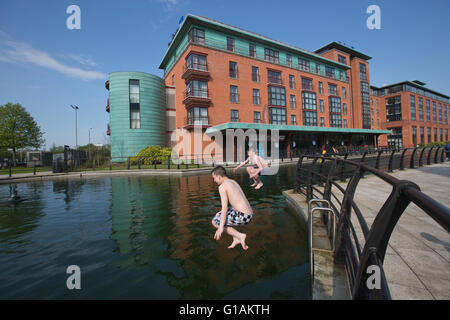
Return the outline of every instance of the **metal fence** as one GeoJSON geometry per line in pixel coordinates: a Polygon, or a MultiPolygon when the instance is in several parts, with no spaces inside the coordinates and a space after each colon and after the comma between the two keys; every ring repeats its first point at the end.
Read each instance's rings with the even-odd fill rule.
{"type": "Polygon", "coordinates": [[[420,191],[419,187],[411,181],[400,180],[386,173],[395,169],[414,168],[427,164],[445,162],[443,147],[417,148],[388,151],[384,155],[382,150],[377,151],[372,158],[369,165],[368,150],[357,159],[348,160],[349,153],[339,156],[301,155],[297,164],[294,191],[305,195],[307,201],[318,198],[328,200],[336,215],[336,234],[333,245],[335,262],[345,265],[353,299],[390,299],[390,293],[383,267],[384,258],[391,234],[404,211],[410,203],[414,203],[450,233],[450,210],[444,206],[420,191]],[[361,178],[368,174],[373,175],[391,187],[392,191],[377,214],[370,229],[360,209],[355,201],[355,193],[361,178]],[[376,265],[380,268],[381,278],[381,289],[367,289],[366,282],[368,278],[367,268],[372,265],[376,265]],[[345,187],[337,181],[345,182],[350,179],[345,187]]]}

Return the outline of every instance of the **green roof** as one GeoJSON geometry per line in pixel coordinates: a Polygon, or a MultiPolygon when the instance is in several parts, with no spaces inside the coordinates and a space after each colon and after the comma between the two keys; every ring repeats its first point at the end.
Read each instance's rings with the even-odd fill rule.
{"type": "Polygon", "coordinates": [[[392,134],[392,130],[380,130],[366,129],[344,128],[327,127],[307,126],[283,125],[266,124],[256,123],[227,122],[213,127],[208,128],[205,133],[208,134],[228,129],[240,129],[271,130],[288,131],[292,131],[310,133],[316,132],[327,133],[344,133],[367,134],[392,134]]]}
{"type": "Polygon", "coordinates": [[[255,41],[255,40],[268,45],[296,53],[301,55],[305,55],[328,64],[336,66],[345,69],[351,69],[350,66],[325,58],[315,53],[290,45],[284,43],[258,34],[214,20],[209,18],[197,16],[192,14],[188,14],[176,33],[160,64],[159,68],[164,69],[174,51],[180,43],[185,33],[187,33],[190,27],[193,23],[213,28],[219,31],[235,34],[249,39],[255,41]]]}

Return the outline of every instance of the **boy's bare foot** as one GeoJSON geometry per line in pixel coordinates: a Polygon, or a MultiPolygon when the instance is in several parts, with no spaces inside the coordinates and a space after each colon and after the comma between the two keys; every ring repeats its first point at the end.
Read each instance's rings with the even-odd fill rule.
{"type": "Polygon", "coordinates": [[[240,241],[240,243],[243,249],[246,250],[248,249],[248,247],[245,242],[246,238],[246,234],[243,234],[241,238],[239,239],[240,241]]]}
{"type": "Polygon", "coordinates": [[[233,248],[238,244],[240,243],[240,240],[236,238],[233,237],[233,240],[232,244],[227,248],[233,248]]]}
{"type": "Polygon", "coordinates": [[[249,186],[254,187],[257,185],[257,182],[255,182],[249,186]]]}
{"type": "Polygon", "coordinates": [[[263,184],[261,181],[255,188],[256,190],[261,188],[263,185],[263,184]]]}

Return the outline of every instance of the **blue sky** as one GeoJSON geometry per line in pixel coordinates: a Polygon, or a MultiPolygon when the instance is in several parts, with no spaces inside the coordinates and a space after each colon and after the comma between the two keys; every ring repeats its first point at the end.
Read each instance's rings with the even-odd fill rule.
{"type": "Polygon", "coordinates": [[[449,81],[450,77],[450,25],[447,18],[450,8],[450,0],[412,1],[397,0],[381,1],[350,0],[332,1],[283,1],[150,0],[109,1],[105,0],[73,1],[55,0],[49,1],[0,0],[0,105],[9,102],[20,103],[31,113],[43,130],[47,148],[52,145],[75,144],[74,111],[70,108],[71,104],[78,105],[78,145],[88,144],[88,132],[90,127],[92,143],[107,143],[106,128],[109,116],[105,109],[108,91],[103,87],[109,73],[117,71],[142,71],[162,76],[163,72],[158,67],[167,48],[171,35],[177,28],[180,17],[190,13],[208,17],[312,51],[332,41],[341,41],[372,57],[370,64],[371,84],[378,86],[405,80],[420,80],[426,82],[429,88],[450,95],[449,81]],[[66,26],[67,15],[66,10],[70,4],[77,4],[81,10],[81,30],[69,30],[66,26]],[[367,15],[366,10],[373,3],[381,8],[381,30],[369,30],[366,26],[367,15]]]}

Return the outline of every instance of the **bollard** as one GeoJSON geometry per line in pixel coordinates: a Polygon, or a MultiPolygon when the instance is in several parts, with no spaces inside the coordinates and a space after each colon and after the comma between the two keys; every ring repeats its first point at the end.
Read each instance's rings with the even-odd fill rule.
{"type": "Polygon", "coordinates": [[[391,155],[389,159],[388,170],[388,172],[393,172],[393,159],[395,152],[395,148],[393,151],[392,149],[391,155]]]}
{"type": "Polygon", "coordinates": [[[12,175],[12,167],[10,162],[9,164],[9,177],[13,176],[12,175]]]}
{"type": "Polygon", "coordinates": [[[419,159],[419,167],[423,166],[423,156],[425,152],[426,147],[424,147],[421,151],[419,159]]]}
{"type": "Polygon", "coordinates": [[[413,152],[411,156],[410,163],[410,168],[414,169],[415,167],[415,156],[417,149],[417,148],[416,146],[413,150],[413,152]]]}
{"type": "Polygon", "coordinates": [[[171,157],[169,154],[168,159],[168,170],[170,170],[170,167],[171,157]]]}
{"type": "Polygon", "coordinates": [[[127,169],[130,170],[130,157],[128,157],[127,162],[127,169]]]}
{"type": "Polygon", "coordinates": [[[379,152],[378,150],[378,156],[377,156],[375,168],[378,169],[379,169],[380,162],[380,158],[383,151],[384,150],[380,150],[379,152]]]}
{"type": "Polygon", "coordinates": [[[429,150],[429,152],[427,158],[427,165],[430,165],[431,163],[431,154],[434,147],[431,147],[429,150]]]}
{"type": "Polygon", "coordinates": [[[140,156],[139,158],[138,156],[138,168],[140,171],[141,167],[140,156]]]}
{"type": "Polygon", "coordinates": [[[109,168],[110,166],[110,171],[112,171],[112,159],[110,159],[110,165],[109,168]]]}
{"type": "Polygon", "coordinates": [[[33,167],[33,175],[36,175],[36,167],[33,167]]]}
{"type": "Polygon", "coordinates": [[[408,149],[404,149],[401,156],[400,163],[400,170],[404,170],[404,157],[407,150],[408,149]]]}
{"type": "Polygon", "coordinates": [[[435,156],[434,163],[438,163],[438,155],[439,151],[441,148],[439,145],[436,151],[435,156]]]}

